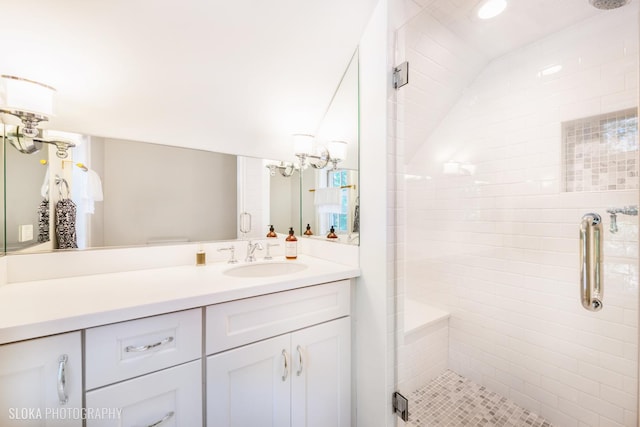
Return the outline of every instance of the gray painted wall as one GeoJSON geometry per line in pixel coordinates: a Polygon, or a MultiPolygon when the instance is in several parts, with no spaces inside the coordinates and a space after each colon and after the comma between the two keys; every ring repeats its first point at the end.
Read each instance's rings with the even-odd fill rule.
{"type": "Polygon", "coordinates": [[[237,173],[236,156],[211,152],[104,138],[103,188],[104,194],[103,210],[104,214],[103,237],[105,246],[142,245],[152,242],[180,240],[197,241],[236,239],[236,205],[237,173]]]}

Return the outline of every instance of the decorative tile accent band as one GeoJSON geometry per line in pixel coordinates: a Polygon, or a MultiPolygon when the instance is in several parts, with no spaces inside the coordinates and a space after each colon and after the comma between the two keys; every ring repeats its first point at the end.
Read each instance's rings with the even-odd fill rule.
{"type": "Polygon", "coordinates": [[[639,189],[638,170],[638,117],[636,108],[624,110],[570,121],[562,122],[564,192],[573,192],[639,189]]]}

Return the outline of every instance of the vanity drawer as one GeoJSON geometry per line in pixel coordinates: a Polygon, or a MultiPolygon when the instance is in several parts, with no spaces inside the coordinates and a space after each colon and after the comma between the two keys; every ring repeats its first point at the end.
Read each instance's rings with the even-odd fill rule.
{"type": "Polygon", "coordinates": [[[87,329],[85,337],[86,377],[86,389],[88,390],[200,358],[202,353],[202,321],[201,308],[178,312],[87,329]]]}
{"type": "Polygon", "coordinates": [[[153,426],[163,427],[178,426],[202,426],[202,377],[201,360],[188,363],[95,390],[86,393],[86,404],[88,413],[103,414],[100,416],[87,419],[87,427],[153,426]]]}
{"type": "Polygon", "coordinates": [[[272,294],[260,296],[209,306],[206,310],[206,355],[212,354],[243,345],[348,315],[350,311],[350,281],[341,281],[272,294]]]}

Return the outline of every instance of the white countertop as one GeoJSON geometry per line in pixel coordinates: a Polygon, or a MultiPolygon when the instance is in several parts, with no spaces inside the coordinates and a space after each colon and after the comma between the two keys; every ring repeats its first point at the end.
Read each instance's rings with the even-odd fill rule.
{"type": "MultiPolygon", "coordinates": [[[[244,278],[232,277],[222,274],[225,270],[238,266],[224,263],[217,263],[200,267],[193,265],[93,275],[15,283],[0,286],[0,344],[97,326],[101,325],[244,298],[356,277],[360,275],[359,268],[327,261],[300,254],[297,260],[288,262],[305,264],[309,267],[302,271],[279,276],[244,278]]],[[[274,257],[273,262],[285,262],[284,257],[274,257]]]]}

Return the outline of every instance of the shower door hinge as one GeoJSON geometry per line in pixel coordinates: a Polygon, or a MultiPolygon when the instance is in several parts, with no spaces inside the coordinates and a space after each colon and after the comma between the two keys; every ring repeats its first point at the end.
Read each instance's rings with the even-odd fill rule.
{"type": "Polygon", "coordinates": [[[394,412],[398,413],[398,416],[405,422],[409,420],[408,403],[408,399],[398,392],[394,392],[392,398],[392,403],[394,412]]]}
{"type": "Polygon", "coordinates": [[[394,68],[393,73],[393,88],[398,89],[408,83],[408,71],[409,65],[407,61],[405,61],[394,68]]]}

